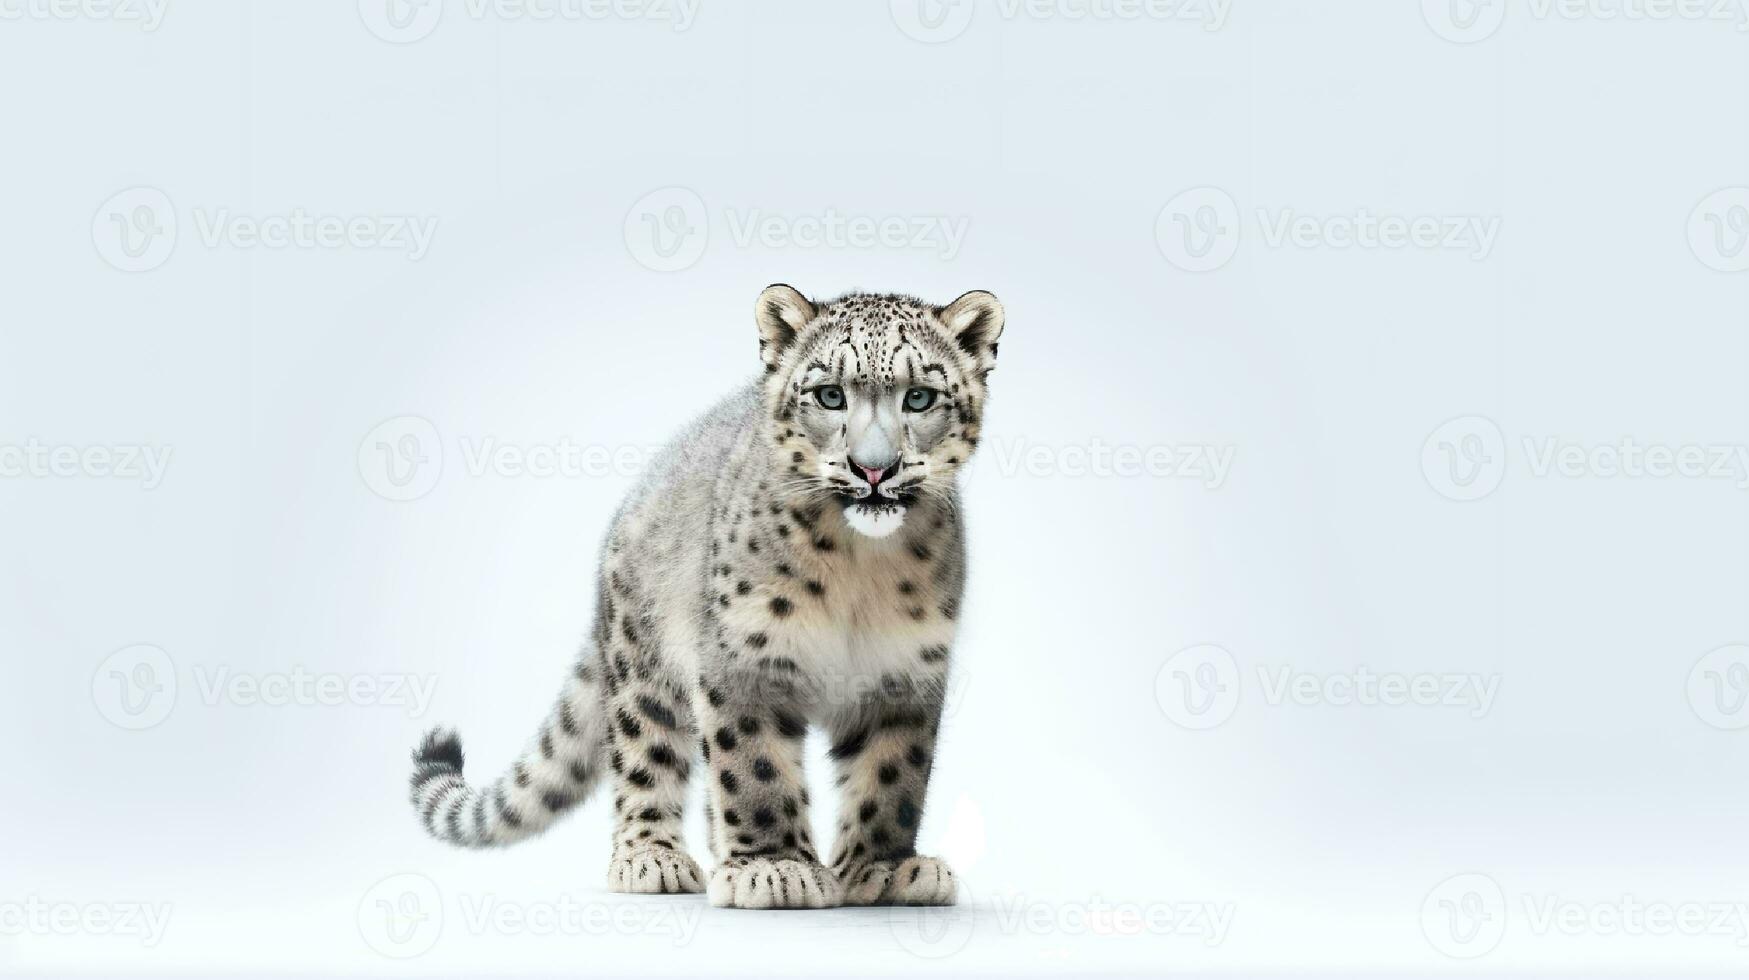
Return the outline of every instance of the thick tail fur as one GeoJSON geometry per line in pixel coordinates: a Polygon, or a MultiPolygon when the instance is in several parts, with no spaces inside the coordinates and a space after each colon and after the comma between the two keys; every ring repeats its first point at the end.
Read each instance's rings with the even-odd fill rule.
{"type": "Polygon", "coordinates": [[[601,707],[600,677],[591,650],[585,649],[572,671],[559,698],[529,745],[504,775],[485,787],[472,787],[462,778],[463,754],[458,734],[442,727],[429,732],[413,753],[414,769],[411,779],[411,800],[428,832],[437,839],[463,847],[481,848],[507,845],[540,834],[559,817],[584,801],[599,780],[605,759],[605,720],[601,707]]]}

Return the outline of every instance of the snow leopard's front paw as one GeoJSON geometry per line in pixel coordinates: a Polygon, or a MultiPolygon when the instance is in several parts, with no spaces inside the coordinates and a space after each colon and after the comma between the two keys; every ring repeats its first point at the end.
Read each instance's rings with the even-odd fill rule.
{"type": "Polygon", "coordinates": [[[697,863],[683,852],[656,847],[616,848],[607,873],[607,889],[614,892],[646,894],[697,893],[703,891],[703,875],[697,863]]]}
{"type": "Polygon", "coordinates": [[[842,888],[830,872],[820,864],[798,858],[741,858],[726,862],[713,869],[707,894],[711,906],[749,909],[812,909],[836,907],[842,902],[842,888]]]}
{"type": "Polygon", "coordinates": [[[845,905],[908,905],[931,906],[951,905],[955,903],[957,888],[954,874],[945,861],[934,857],[913,856],[895,864],[891,862],[871,862],[849,869],[845,877],[845,905]]]}

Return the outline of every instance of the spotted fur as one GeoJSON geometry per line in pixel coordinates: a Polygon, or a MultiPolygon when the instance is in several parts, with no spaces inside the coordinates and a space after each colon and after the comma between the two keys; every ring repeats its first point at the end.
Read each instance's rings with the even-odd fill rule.
{"type": "Polygon", "coordinates": [[[612,775],[616,819],[607,887],[625,892],[707,892],[712,904],[750,908],[815,908],[845,904],[951,904],[956,886],[946,863],[914,852],[936,745],[965,573],[964,532],[955,476],[976,448],[1004,313],[993,295],[975,291],[942,308],[905,296],[854,294],[816,305],[786,285],[763,291],[754,310],[765,374],[708,412],[659,458],[617,513],[603,549],[593,638],[527,750],[498,781],[478,790],[463,781],[461,744],[453,732],[435,731],[415,751],[412,797],[427,830],[441,840],[473,848],[509,844],[539,832],[586,797],[604,770],[612,775]],[[812,725],[828,734],[840,804],[830,851],[812,837],[802,762],[804,736],[812,725]],[[707,782],[710,876],[686,853],[680,825],[686,786],[695,773],[707,782]]]}

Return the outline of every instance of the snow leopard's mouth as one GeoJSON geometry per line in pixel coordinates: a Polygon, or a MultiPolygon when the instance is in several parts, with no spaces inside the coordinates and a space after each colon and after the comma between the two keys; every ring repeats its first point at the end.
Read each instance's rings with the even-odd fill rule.
{"type": "Polygon", "coordinates": [[[860,495],[856,492],[839,490],[834,496],[844,508],[859,507],[875,509],[896,507],[900,509],[906,508],[915,502],[918,491],[911,489],[888,490],[884,487],[871,491],[863,489],[860,495]]]}
{"type": "Polygon", "coordinates": [[[881,495],[872,495],[862,498],[841,494],[840,501],[844,507],[846,523],[854,530],[867,537],[880,538],[890,535],[903,524],[908,509],[907,504],[881,495]]]}

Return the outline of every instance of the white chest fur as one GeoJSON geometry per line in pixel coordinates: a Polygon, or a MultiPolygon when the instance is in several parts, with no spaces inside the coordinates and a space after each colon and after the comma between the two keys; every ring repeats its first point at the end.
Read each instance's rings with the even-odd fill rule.
{"type": "Polygon", "coordinates": [[[874,691],[942,674],[955,625],[946,612],[954,604],[935,581],[933,561],[938,557],[900,533],[872,539],[841,525],[828,529],[835,543],[829,551],[806,547],[796,550],[753,583],[746,594],[736,594],[722,616],[733,638],[755,636],[751,666],[761,664],[793,674],[823,709],[856,704],[874,691]]]}

